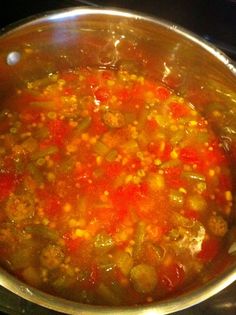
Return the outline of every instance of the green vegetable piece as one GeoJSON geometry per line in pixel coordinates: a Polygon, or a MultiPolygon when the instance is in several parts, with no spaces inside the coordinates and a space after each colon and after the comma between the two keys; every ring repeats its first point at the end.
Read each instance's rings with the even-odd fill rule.
{"type": "Polygon", "coordinates": [[[196,194],[196,195],[189,196],[187,200],[187,203],[190,209],[197,211],[204,211],[206,209],[207,205],[206,200],[201,196],[196,194]]]}
{"type": "Polygon", "coordinates": [[[158,191],[164,189],[165,187],[165,181],[163,175],[157,174],[150,174],[152,175],[148,176],[147,180],[151,189],[154,191],[158,191]]]}
{"type": "Polygon", "coordinates": [[[127,153],[130,154],[135,153],[139,150],[139,146],[137,142],[138,141],[136,141],[133,139],[127,142],[122,145],[122,149],[127,153]]]}
{"type": "Polygon", "coordinates": [[[169,195],[169,199],[171,204],[176,207],[182,207],[184,203],[184,194],[181,192],[177,190],[171,190],[169,195]]]}
{"type": "Polygon", "coordinates": [[[34,160],[39,160],[37,159],[45,157],[51,155],[52,155],[58,152],[58,148],[55,146],[51,146],[49,147],[44,149],[40,151],[38,151],[33,154],[32,153],[31,159],[34,160]]]}
{"type": "Polygon", "coordinates": [[[33,179],[39,184],[43,182],[43,177],[41,173],[37,167],[32,163],[29,163],[27,168],[33,179]]]}
{"type": "Polygon", "coordinates": [[[155,288],[157,284],[157,275],[156,271],[154,267],[147,264],[140,264],[133,267],[130,273],[131,283],[132,281],[135,290],[139,293],[148,293],[152,292],[155,288]]]}
{"type": "Polygon", "coordinates": [[[116,261],[117,266],[119,267],[122,273],[126,276],[129,274],[131,269],[132,269],[133,265],[134,264],[133,259],[129,253],[125,252],[118,252],[115,259],[116,261]]]}
{"type": "Polygon", "coordinates": [[[73,158],[69,158],[62,162],[59,169],[61,171],[59,172],[66,173],[67,173],[71,171],[75,166],[76,162],[75,158],[71,157],[73,158]]]}
{"type": "Polygon", "coordinates": [[[110,150],[111,149],[102,142],[101,141],[97,141],[94,146],[94,149],[95,153],[101,156],[106,156],[110,150]]]}
{"type": "Polygon", "coordinates": [[[40,258],[40,262],[42,266],[50,270],[52,270],[58,268],[63,261],[64,259],[64,254],[60,246],[52,244],[47,245],[49,246],[44,247],[41,253],[40,258]]]}
{"type": "Polygon", "coordinates": [[[35,108],[49,109],[53,109],[55,107],[55,103],[51,101],[34,101],[35,102],[31,102],[29,105],[35,108]]]}
{"type": "Polygon", "coordinates": [[[162,163],[159,167],[163,169],[172,167],[176,167],[176,166],[180,165],[180,160],[176,159],[172,159],[174,160],[165,161],[167,162],[162,163]]]}
{"type": "Polygon", "coordinates": [[[30,266],[34,263],[34,256],[33,251],[31,247],[26,247],[28,248],[20,248],[16,250],[10,258],[10,263],[11,267],[13,270],[26,268],[30,266]]]}
{"type": "Polygon", "coordinates": [[[15,222],[19,222],[33,217],[34,216],[35,208],[34,196],[32,194],[28,193],[23,193],[25,194],[18,195],[12,194],[9,198],[7,202],[5,210],[8,217],[11,221],[15,222]]]}
{"type": "Polygon", "coordinates": [[[187,179],[188,180],[197,181],[201,181],[205,182],[206,180],[205,176],[199,173],[195,172],[188,171],[184,171],[182,174],[183,178],[187,179]]]}
{"type": "Polygon", "coordinates": [[[176,145],[182,141],[185,135],[185,131],[183,130],[179,130],[177,131],[176,131],[172,137],[171,136],[170,142],[172,145],[176,145]]]}
{"type": "Polygon", "coordinates": [[[142,255],[143,249],[143,245],[145,240],[146,230],[146,224],[143,222],[139,222],[136,230],[135,237],[135,242],[133,252],[133,256],[135,259],[139,259],[142,255]]]}
{"type": "Polygon", "coordinates": [[[35,267],[30,266],[26,268],[25,268],[22,273],[23,278],[26,283],[30,285],[35,287],[39,287],[41,285],[42,281],[42,280],[41,276],[39,272],[35,267]]]}
{"type": "Polygon", "coordinates": [[[83,118],[79,123],[75,130],[75,133],[80,133],[86,130],[91,124],[91,117],[90,117],[86,116],[88,117],[83,118]]]}
{"type": "Polygon", "coordinates": [[[114,246],[114,242],[112,238],[112,237],[105,233],[99,233],[101,234],[97,234],[97,235],[94,242],[94,246],[96,250],[100,252],[102,251],[103,253],[108,251],[114,246]]]}
{"type": "Polygon", "coordinates": [[[42,224],[36,224],[25,227],[25,231],[28,233],[30,233],[34,236],[40,239],[44,239],[52,241],[54,241],[58,240],[59,236],[58,232],[55,230],[51,229],[48,227],[42,224]]]}
{"type": "Polygon", "coordinates": [[[107,154],[105,159],[109,162],[110,162],[114,161],[117,157],[118,153],[116,150],[113,149],[107,154]]]}
{"type": "Polygon", "coordinates": [[[24,151],[25,150],[30,153],[34,152],[38,147],[38,142],[33,138],[31,137],[27,139],[20,145],[23,147],[24,151]]]}
{"type": "Polygon", "coordinates": [[[116,305],[120,305],[121,302],[119,297],[106,285],[104,283],[100,283],[97,289],[97,294],[106,302],[110,304],[115,306],[116,305]]]}
{"type": "Polygon", "coordinates": [[[47,138],[49,135],[49,131],[47,127],[44,126],[40,128],[41,129],[36,130],[34,134],[35,138],[40,140],[43,139],[47,138]]]}

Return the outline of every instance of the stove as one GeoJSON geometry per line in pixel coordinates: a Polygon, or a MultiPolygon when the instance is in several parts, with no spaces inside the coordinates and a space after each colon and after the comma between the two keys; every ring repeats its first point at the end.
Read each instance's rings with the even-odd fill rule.
{"type": "MultiPolygon", "coordinates": [[[[23,18],[46,11],[71,7],[74,6],[112,7],[123,8],[137,11],[161,18],[182,26],[191,31],[199,35],[219,48],[236,61],[236,0],[180,0],[176,1],[170,0],[127,0],[49,0],[40,0],[36,1],[28,0],[8,0],[1,4],[2,8],[0,11],[0,28],[23,18]]],[[[236,315],[236,282],[217,295],[191,308],[172,314],[173,315],[201,315],[205,314],[210,315],[236,315]]],[[[0,286],[0,314],[18,315],[22,314],[31,315],[55,315],[59,313],[40,307],[21,298],[8,291],[0,286]]]]}

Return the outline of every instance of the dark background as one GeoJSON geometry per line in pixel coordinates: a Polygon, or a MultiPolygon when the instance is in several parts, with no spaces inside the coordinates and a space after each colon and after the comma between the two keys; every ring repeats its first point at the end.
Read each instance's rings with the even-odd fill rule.
{"type": "MultiPolygon", "coordinates": [[[[32,15],[51,10],[61,9],[78,5],[103,6],[119,7],[138,11],[162,18],[184,27],[196,33],[216,45],[232,58],[236,61],[236,0],[90,0],[7,0],[0,2],[0,28],[3,28],[9,24],[32,15]]],[[[229,287],[214,297],[200,304],[185,311],[175,313],[175,315],[236,315],[236,284],[229,287]]],[[[7,314],[44,315],[58,314],[27,302],[0,287],[0,314],[7,314]]]]}

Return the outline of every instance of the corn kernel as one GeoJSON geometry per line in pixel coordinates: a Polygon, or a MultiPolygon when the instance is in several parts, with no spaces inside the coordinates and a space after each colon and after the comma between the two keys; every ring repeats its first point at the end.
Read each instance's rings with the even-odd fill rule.
{"type": "Polygon", "coordinates": [[[198,122],[194,120],[190,121],[189,122],[189,126],[197,126],[198,122]]]}
{"type": "Polygon", "coordinates": [[[172,150],[174,151],[171,151],[170,156],[172,159],[177,159],[178,157],[178,152],[177,154],[176,150],[172,150]]]}
{"type": "Polygon", "coordinates": [[[81,139],[84,141],[88,141],[89,140],[89,136],[88,133],[84,133],[81,135],[81,139]]]}
{"type": "Polygon", "coordinates": [[[96,159],[96,161],[97,165],[101,165],[102,161],[102,157],[101,156],[97,156],[96,159]]]}
{"type": "Polygon", "coordinates": [[[211,169],[210,169],[208,173],[210,177],[213,177],[215,174],[215,170],[211,169]]]}
{"type": "Polygon", "coordinates": [[[111,87],[115,85],[115,81],[113,80],[107,80],[107,84],[110,88],[111,87]]]}
{"type": "Polygon", "coordinates": [[[155,159],[154,162],[155,165],[158,166],[162,164],[161,160],[159,159],[155,159]]]}
{"type": "Polygon", "coordinates": [[[232,195],[231,191],[225,191],[225,199],[228,201],[232,201],[232,195]]]}
{"type": "Polygon", "coordinates": [[[67,212],[71,211],[72,207],[70,203],[66,203],[63,207],[63,209],[66,213],[67,212]]]}
{"type": "Polygon", "coordinates": [[[88,231],[81,229],[76,229],[75,232],[75,236],[77,237],[81,237],[87,239],[91,236],[90,235],[88,231]]]}
{"type": "Polygon", "coordinates": [[[185,188],[181,187],[179,188],[179,192],[186,194],[187,194],[187,190],[185,188]]]}

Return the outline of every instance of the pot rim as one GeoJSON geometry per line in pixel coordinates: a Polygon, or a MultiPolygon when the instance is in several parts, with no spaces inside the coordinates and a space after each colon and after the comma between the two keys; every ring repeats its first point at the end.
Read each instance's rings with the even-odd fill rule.
{"type": "MultiPolygon", "coordinates": [[[[109,314],[113,313],[117,315],[122,314],[131,314],[136,315],[138,310],[138,314],[153,315],[170,314],[170,313],[182,310],[200,303],[218,293],[236,280],[236,264],[231,268],[199,288],[193,290],[176,297],[170,298],[159,302],[155,302],[148,304],[133,306],[123,306],[119,307],[113,306],[101,306],[84,304],[71,301],[45,293],[26,284],[10,274],[0,267],[0,285],[17,295],[29,301],[52,310],[69,314],[92,315],[100,312],[103,314],[109,314]]],[[[146,21],[163,27],[182,36],[207,51],[227,67],[230,72],[236,76],[236,67],[231,59],[219,49],[197,35],[187,30],[168,21],[133,11],[125,10],[118,8],[110,8],[73,7],[69,8],[50,11],[43,13],[34,15],[11,24],[0,30],[0,39],[22,28],[31,26],[41,22],[50,22],[66,19],[75,18],[81,15],[108,15],[146,21]]]]}

